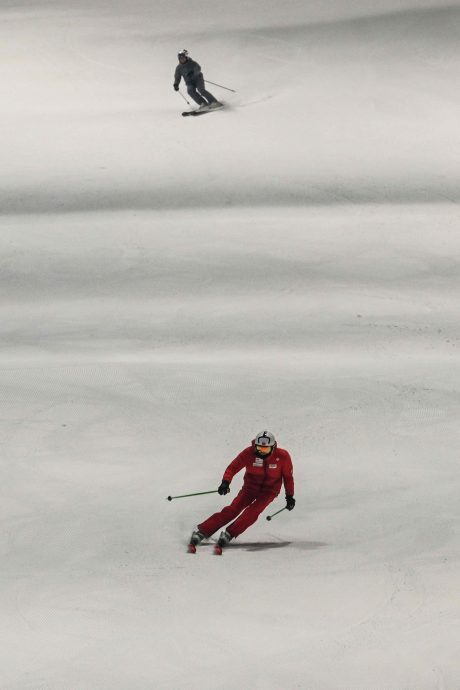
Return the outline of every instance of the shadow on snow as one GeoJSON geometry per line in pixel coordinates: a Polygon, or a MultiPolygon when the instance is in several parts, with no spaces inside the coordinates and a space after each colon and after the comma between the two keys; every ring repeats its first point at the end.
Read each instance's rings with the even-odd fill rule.
{"type": "Polygon", "coordinates": [[[232,550],[235,549],[243,549],[249,551],[260,551],[272,549],[283,548],[290,546],[296,549],[303,550],[315,550],[327,545],[326,543],[317,541],[272,541],[270,542],[246,542],[238,543],[232,542],[228,548],[232,550]]]}

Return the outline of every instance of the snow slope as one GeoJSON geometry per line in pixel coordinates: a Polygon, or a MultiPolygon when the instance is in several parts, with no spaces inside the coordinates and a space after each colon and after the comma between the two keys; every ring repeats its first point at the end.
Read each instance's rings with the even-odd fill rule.
{"type": "Polygon", "coordinates": [[[0,538],[2,565],[0,599],[0,690],[231,690],[238,688],[264,690],[458,690],[459,542],[458,538],[460,366],[459,136],[459,5],[436,2],[311,2],[133,1],[0,3],[3,101],[0,184],[1,329],[0,370],[2,468],[0,538]],[[294,457],[297,507],[268,523],[263,517],[218,559],[205,546],[194,558],[183,551],[192,527],[227,500],[214,495],[168,503],[166,495],[214,489],[228,463],[261,427],[269,427],[294,457]],[[176,53],[184,45],[203,66],[205,77],[238,90],[235,95],[212,88],[228,107],[203,118],[180,118],[185,103],[171,88],[176,53]]]}

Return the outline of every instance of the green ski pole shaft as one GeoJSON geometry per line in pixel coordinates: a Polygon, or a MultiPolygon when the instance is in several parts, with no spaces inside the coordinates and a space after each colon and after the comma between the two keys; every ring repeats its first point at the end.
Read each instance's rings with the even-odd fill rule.
{"type": "Polygon", "coordinates": [[[280,513],[287,509],[287,507],[285,507],[270,515],[265,518],[269,521],[274,517],[280,513]]]}
{"type": "Polygon", "coordinates": [[[193,493],[183,495],[173,496],[168,496],[166,500],[171,501],[174,499],[197,496],[202,495],[214,493],[217,493],[217,490],[211,490],[213,491],[208,491],[193,493]]]}

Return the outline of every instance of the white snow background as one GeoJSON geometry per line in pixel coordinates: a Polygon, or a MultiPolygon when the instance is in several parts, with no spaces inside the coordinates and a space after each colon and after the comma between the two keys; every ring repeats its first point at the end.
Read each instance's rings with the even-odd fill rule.
{"type": "MultiPolygon", "coordinates": [[[[456,690],[460,687],[459,581],[460,243],[459,203],[460,4],[406,1],[193,0],[117,0],[25,2],[0,1],[1,162],[0,297],[1,301],[0,688],[6,690],[456,690]],[[294,457],[297,507],[267,523],[264,515],[219,558],[206,545],[193,557],[184,551],[194,525],[229,500],[215,495],[167,502],[167,495],[216,489],[226,465],[260,429],[269,427],[294,457]],[[199,118],[180,118],[186,103],[172,88],[177,50],[185,46],[203,67],[205,77],[238,92],[209,87],[227,108],[199,118]]],[[[272,512],[284,506],[283,494],[269,507],[272,512]]],[[[242,483],[239,475],[232,484],[233,497],[242,483]]]]}

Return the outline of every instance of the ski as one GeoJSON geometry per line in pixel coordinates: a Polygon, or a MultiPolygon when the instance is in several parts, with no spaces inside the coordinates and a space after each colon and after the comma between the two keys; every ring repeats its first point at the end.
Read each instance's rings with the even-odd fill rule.
{"type": "Polygon", "coordinates": [[[195,110],[191,111],[184,111],[182,114],[183,117],[192,116],[198,116],[211,112],[210,110],[195,110]]]}
{"type": "Polygon", "coordinates": [[[197,116],[208,113],[213,112],[220,109],[225,106],[222,105],[224,104],[219,104],[219,106],[212,108],[206,108],[187,111],[182,112],[182,116],[184,117],[193,116],[197,116]]]}
{"type": "MultiPolygon", "coordinates": [[[[194,554],[196,554],[197,550],[196,544],[190,543],[187,546],[187,553],[194,554]]],[[[222,547],[215,543],[213,547],[213,554],[216,555],[222,555],[223,552],[222,547]]],[[[203,544],[204,547],[207,544],[203,544]]]]}

